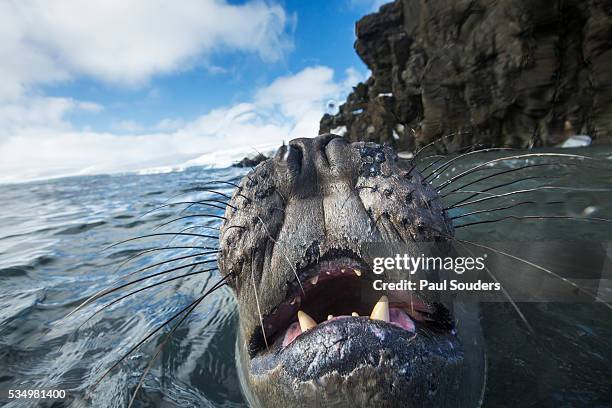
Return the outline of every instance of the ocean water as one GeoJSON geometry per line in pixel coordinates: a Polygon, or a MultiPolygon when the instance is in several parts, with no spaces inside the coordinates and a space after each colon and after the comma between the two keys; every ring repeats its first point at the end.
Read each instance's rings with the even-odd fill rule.
{"type": "MultiPolygon", "coordinates": [[[[0,186],[0,390],[44,388],[65,389],[69,398],[60,402],[0,400],[9,407],[27,406],[124,407],[145,368],[170,328],[163,329],[94,387],[101,375],[142,338],[214,285],[220,276],[213,270],[170,282],[134,294],[86,320],[96,309],[127,292],[115,293],[65,318],[70,311],[95,293],[109,287],[120,275],[175,258],[184,258],[140,272],[135,277],[190,263],[196,268],[214,269],[214,250],[177,247],[197,246],[215,248],[218,219],[202,217],[185,218],[163,227],[159,225],[186,214],[223,214],[220,208],[191,207],[183,214],[181,205],[152,210],[169,202],[209,199],[225,200],[222,195],[199,191],[204,185],[228,196],[233,188],[214,180],[238,182],[247,170],[230,168],[213,170],[193,167],[180,172],[161,174],[130,174],[78,177],[0,186]],[[133,241],[107,248],[114,243],[147,234],[175,232],[191,227],[185,233],[203,234],[211,237],[165,236],[133,241]],[[136,253],[166,246],[178,248],[146,252],[142,257],[132,258],[136,253]]],[[[483,329],[487,346],[488,367],[485,406],[611,406],[612,367],[612,310],[598,303],[529,302],[518,305],[535,333],[530,333],[509,303],[483,303],[483,329]]],[[[244,407],[233,358],[237,316],[230,289],[224,287],[207,297],[173,335],[159,355],[136,399],[135,406],[194,407],[244,407]]],[[[568,214],[576,218],[593,217],[612,219],[612,150],[608,146],[557,151],[594,157],[597,161],[580,161],[581,166],[554,165],[511,172],[470,187],[476,191],[526,177],[531,178],[493,191],[499,193],[548,185],[568,188],[522,194],[520,200],[562,203],[542,205],[525,204],[492,213],[480,213],[458,219],[456,224],[477,222],[511,214],[517,216],[568,214]]],[[[456,229],[458,238],[483,243],[509,241],[530,242],[548,240],[585,241],[603,243],[612,241],[612,223],[579,220],[545,219],[509,220],[456,229]]],[[[502,154],[473,155],[454,162],[434,184],[502,154]]],[[[491,201],[454,210],[452,215],[518,203],[507,198],[493,206],[491,201]]],[[[475,176],[526,165],[525,160],[513,160],[483,170],[475,176]]],[[[509,262],[494,272],[509,282],[520,268],[509,262]]],[[[444,199],[451,204],[460,196],[452,194],[444,199]]],[[[573,160],[545,159],[569,164],[573,160]]],[[[529,164],[538,163],[541,158],[531,158],[529,164]]],[[[612,255],[608,249],[608,269],[612,255]]],[[[193,271],[189,267],[176,273],[193,271]]]]}

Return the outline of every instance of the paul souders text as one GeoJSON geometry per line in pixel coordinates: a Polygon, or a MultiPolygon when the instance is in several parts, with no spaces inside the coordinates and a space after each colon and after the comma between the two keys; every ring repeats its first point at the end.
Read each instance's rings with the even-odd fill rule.
{"type": "Polygon", "coordinates": [[[380,291],[414,291],[418,290],[447,291],[497,291],[501,290],[501,284],[498,282],[484,282],[480,280],[473,282],[463,282],[456,280],[445,280],[438,282],[431,282],[424,279],[411,281],[409,280],[402,280],[395,282],[385,282],[381,280],[375,280],[373,283],[373,289],[380,291]]]}

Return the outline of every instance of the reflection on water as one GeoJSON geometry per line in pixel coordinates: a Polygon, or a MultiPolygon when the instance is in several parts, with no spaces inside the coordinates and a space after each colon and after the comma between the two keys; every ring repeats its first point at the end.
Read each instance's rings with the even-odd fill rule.
{"type": "MultiPolygon", "coordinates": [[[[152,341],[122,363],[92,391],[91,386],[124,352],[218,281],[217,271],[190,276],[133,295],[96,315],[77,331],[84,318],[106,302],[95,303],[73,317],[61,320],[74,307],[124,274],[155,263],[204,252],[193,248],[151,251],[126,263],[121,274],[116,271],[119,264],[139,253],[170,240],[139,240],[102,250],[115,242],[153,232],[154,227],[178,215],[181,207],[166,207],[142,217],[142,215],[182,192],[174,201],[224,197],[192,189],[210,180],[238,180],[245,172],[237,169],[211,170],[193,168],[183,172],[154,175],[89,176],[0,187],[0,388],[59,388],[69,390],[66,406],[124,407],[145,366],[163,337],[152,341]]],[[[521,304],[521,308],[537,334],[527,336],[524,325],[507,303],[483,305],[483,322],[488,345],[489,373],[487,405],[557,405],[580,406],[607,405],[610,401],[608,382],[612,375],[612,312],[599,304],[521,304]]],[[[137,399],[137,406],[243,406],[234,363],[236,313],[230,291],[225,287],[207,298],[177,331],[160,356],[137,399]]],[[[507,221],[457,229],[460,238],[483,242],[561,238],[610,241],[610,224],[553,220],[507,221]]],[[[599,157],[603,161],[584,168],[561,166],[530,168],[488,180],[470,188],[480,190],[520,178],[537,176],[549,179],[530,179],[494,190],[498,193],[546,185],[601,189],[612,187],[609,148],[588,148],[571,152],[599,157]],[[574,176],[557,178],[571,171],[574,176]]],[[[612,219],[612,195],[603,191],[586,194],[557,190],[526,193],[521,200],[564,204],[520,205],[497,215],[569,214],[612,219]]],[[[218,220],[195,217],[181,220],[156,232],[199,226],[184,232],[215,235],[213,230],[203,228],[217,225],[218,220]]],[[[456,161],[435,184],[480,162],[472,157],[456,161]]],[[[214,253],[179,260],[167,266],[184,265],[214,259],[214,253]]],[[[484,203],[454,209],[451,216],[493,207],[484,203]]],[[[192,236],[174,237],[170,245],[177,247],[194,246],[192,236]]],[[[458,219],[457,224],[491,219],[491,215],[480,213],[458,219]]],[[[198,238],[197,246],[216,247],[215,239],[198,238]]],[[[495,168],[502,169],[526,165],[517,160],[495,168]]],[[[215,184],[215,191],[231,194],[230,186],[215,184]]],[[[220,215],[223,211],[210,206],[200,211],[220,215]]],[[[455,203],[459,196],[451,193],[445,201],[455,203]]],[[[495,271],[507,277],[513,271],[495,271]]],[[[486,155],[488,160],[501,155],[486,155]]]]}
{"type": "MultiPolygon", "coordinates": [[[[105,302],[100,303],[65,321],[60,320],[74,307],[98,291],[107,287],[119,276],[157,262],[208,251],[186,248],[169,251],[152,251],[127,263],[122,273],[116,273],[119,263],[164,241],[140,240],[103,250],[114,242],[153,232],[153,228],[179,211],[174,207],[167,207],[143,217],[144,213],[164,203],[167,199],[208,180],[238,179],[245,171],[235,169],[217,170],[191,169],[185,172],[154,175],[128,175],[81,177],[17,185],[0,186],[2,201],[0,215],[0,388],[26,388],[47,387],[67,389],[71,406],[125,406],[126,397],[139,379],[139,374],[161,340],[153,341],[122,364],[91,393],[91,401],[84,401],[85,392],[116,360],[149,332],[178,311],[219,278],[216,271],[181,279],[135,294],[96,316],[76,333],[84,318],[105,302]]],[[[207,298],[176,333],[163,352],[139,396],[142,406],[160,405],[164,402],[169,406],[243,406],[234,366],[235,310],[229,289],[225,288],[207,298]]],[[[173,232],[192,225],[213,225],[212,219],[184,219],[173,228],[173,232]]],[[[214,259],[214,253],[169,264],[166,268],[214,259]]],[[[188,237],[175,237],[170,245],[177,247],[194,245],[188,237]]],[[[191,192],[176,199],[188,201],[208,194],[191,192]]],[[[204,247],[217,247],[214,239],[200,239],[196,245],[204,247]]],[[[228,194],[231,186],[217,185],[215,190],[228,194]]],[[[222,210],[211,207],[204,212],[222,215],[222,210]]],[[[193,233],[204,233],[205,229],[192,229],[193,233]]],[[[217,199],[224,197],[207,193],[217,199]]]]}

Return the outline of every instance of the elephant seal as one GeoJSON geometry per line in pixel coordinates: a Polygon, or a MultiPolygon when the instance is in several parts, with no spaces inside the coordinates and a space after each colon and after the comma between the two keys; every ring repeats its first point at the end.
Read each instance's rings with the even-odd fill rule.
{"type": "Polygon", "coordinates": [[[410,306],[392,293],[372,293],[372,252],[367,249],[370,243],[383,244],[433,242],[444,251],[452,251],[453,226],[436,192],[416,169],[403,167],[392,148],[364,142],[351,143],[339,136],[324,135],[311,139],[296,139],[281,147],[275,156],[260,164],[243,179],[230,200],[220,232],[219,269],[234,291],[239,313],[237,357],[243,390],[251,406],[274,407],[336,406],[341,407],[437,407],[478,406],[482,398],[484,357],[477,313],[473,307],[438,301],[427,294],[417,295],[410,306]]]}

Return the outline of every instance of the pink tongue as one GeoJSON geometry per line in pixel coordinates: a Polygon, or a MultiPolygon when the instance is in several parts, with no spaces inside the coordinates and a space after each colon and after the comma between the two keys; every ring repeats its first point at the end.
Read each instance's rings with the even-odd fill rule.
{"type": "Polygon", "coordinates": [[[402,310],[398,308],[390,307],[389,311],[390,319],[390,323],[395,325],[408,331],[413,332],[415,331],[415,327],[414,323],[407,313],[402,310]]]}
{"type": "MultiPolygon", "coordinates": [[[[411,332],[415,332],[415,325],[411,318],[402,310],[398,308],[390,307],[389,311],[390,319],[390,323],[403,329],[411,332]]],[[[293,322],[286,331],[283,339],[282,346],[284,348],[292,342],[302,333],[298,322],[293,322]]],[[[351,317],[352,316],[337,316],[329,320],[334,320],[351,317]]]]}
{"type": "Polygon", "coordinates": [[[290,344],[295,338],[301,334],[301,329],[298,322],[294,322],[294,323],[290,325],[286,332],[282,345],[283,348],[290,344]]]}

